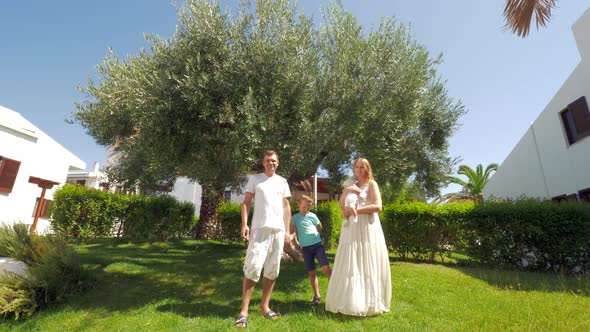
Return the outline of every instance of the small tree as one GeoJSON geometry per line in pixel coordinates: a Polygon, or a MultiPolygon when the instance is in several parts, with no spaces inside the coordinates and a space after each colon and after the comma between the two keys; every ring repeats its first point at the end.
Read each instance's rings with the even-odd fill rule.
{"type": "Polygon", "coordinates": [[[458,184],[462,186],[462,192],[445,195],[444,200],[467,200],[482,201],[482,194],[484,188],[489,181],[492,172],[496,171],[499,164],[493,163],[486,167],[484,172],[482,165],[478,164],[475,170],[466,165],[462,165],[459,167],[458,174],[467,176],[467,181],[456,177],[449,177],[449,182],[458,184]]]}

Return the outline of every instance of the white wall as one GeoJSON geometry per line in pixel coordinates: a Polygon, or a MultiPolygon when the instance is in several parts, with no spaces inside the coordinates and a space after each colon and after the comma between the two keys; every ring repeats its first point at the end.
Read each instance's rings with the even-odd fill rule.
{"type": "Polygon", "coordinates": [[[581,56],[581,61],[530,128],[492,177],[490,181],[484,190],[484,199],[491,196],[516,198],[521,195],[546,198],[576,193],[580,190],[590,188],[590,173],[588,167],[590,163],[590,137],[586,137],[569,146],[559,113],[566,108],[570,103],[583,96],[590,102],[590,33],[590,10],[589,8],[573,26],[574,33],[581,56]]]}
{"type": "MultiPolygon", "coordinates": [[[[201,204],[202,188],[198,183],[190,181],[187,177],[179,177],[174,184],[173,189],[170,195],[176,198],[177,200],[185,202],[192,202],[195,206],[195,216],[199,216],[201,204]]],[[[235,203],[241,204],[245,196],[243,192],[243,188],[239,189],[242,190],[237,192],[229,188],[226,190],[232,190],[231,197],[231,201],[235,203]]]]}
{"type": "Polygon", "coordinates": [[[192,202],[195,206],[195,216],[199,216],[201,204],[202,187],[198,183],[191,181],[186,177],[180,177],[175,181],[172,192],[169,194],[174,197],[178,200],[184,202],[192,202]]]}
{"type": "MultiPolygon", "coordinates": [[[[0,221],[9,224],[20,221],[31,225],[33,221],[33,215],[36,198],[40,196],[42,189],[38,185],[27,182],[31,176],[61,183],[65,183],[69,168],[84,169],[86,164],[25,119],[18,113],[0,106],[0,155],[21,162],[15,183],[11,193],[0,193],[0,221]]],[[[37,230],[41,233],[49,224],[47,219],[39,219],[37,230]]],[[[52,199],[56,186],[51,190],[47,190],[45,198],[52,199]]]]}

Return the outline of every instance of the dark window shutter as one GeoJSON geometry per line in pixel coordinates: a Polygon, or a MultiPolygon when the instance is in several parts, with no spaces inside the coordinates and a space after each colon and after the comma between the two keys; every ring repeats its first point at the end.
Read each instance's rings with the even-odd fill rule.
{"type": "Polygon", "coordinates": [[[575,135],[575,130],[573,124],[573,120],[571,117],[571,113],[569,109],[565,109],[567,110],[562,111],[560,115],[563,123],[566,134],[567,140],[570,145],[574,143],[575,143],[577,135],[575,135]]]}
{"type": "Polygon", "coordinates": [[[590,114],[587,103],[585,97],[582,97],[571,103],[568,107],[571,111],[575,129],[577,133],[580,138],[590,135],[590,114]]]}
{"type": "Polygon", "coordinates": [[[20,167],[21,162],[4,157],[0,157],[0,192],[11,193],[20,167]]]}

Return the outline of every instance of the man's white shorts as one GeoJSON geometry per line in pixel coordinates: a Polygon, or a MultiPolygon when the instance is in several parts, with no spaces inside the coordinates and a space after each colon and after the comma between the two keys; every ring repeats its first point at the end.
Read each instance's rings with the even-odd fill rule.
{"type": "Polygon", "coordinates": [[[243,269],[245,277],[256,282],[260,279],[261,271],[264,270],[264,277],[271,280],[275,280],[279,274],[280,265],[285,239],[285,232],[266,228],[252,230],[243,269]]]}

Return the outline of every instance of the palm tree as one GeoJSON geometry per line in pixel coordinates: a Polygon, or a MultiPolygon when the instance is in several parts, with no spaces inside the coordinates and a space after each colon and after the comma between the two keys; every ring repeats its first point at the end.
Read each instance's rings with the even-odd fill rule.
{"type": "Polygon", "coordinates": [[[449,180],[452,183],[460,184],[463,188],[461,192],[448,194],[441,197],[441,201],[447,201],[468,200],[481,201],[483,189],[485,187],[489,180],[491,173],[496,171],[499,164],[493,163],[486,167],[484,172],[482,165],[478,164],[475,170],[466,165],[461,165],[456,173],[467,176],[467,181],[456,177],[450,177],[449,180]]]}
{"type": "Polygon", "coordinates": [[[510,30],[514,33],[521,37],[526,37],[529,32],[533,17],[534,15],[537,29],[540,27],[544,27],[549,22],[551,15],[551,11],[555,6],[556,0],[507,0],[506,3],[503,14],[505,18],[506,22],[505,28],[510,30]]]}

